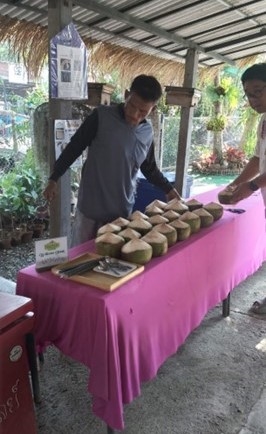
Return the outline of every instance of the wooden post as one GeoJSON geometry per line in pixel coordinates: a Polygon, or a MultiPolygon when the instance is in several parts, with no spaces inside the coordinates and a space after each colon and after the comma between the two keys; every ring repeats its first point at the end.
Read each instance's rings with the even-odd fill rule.
{"type": "MultiPolygon", "coordinates": [[[[191,140],[192,121],[193,117],[194,107],[181,107],[180,125],[178,145],[176,164],[176,171],[175,186],[180,193],[185,197],[186,185],[186,176],[188,167],[189,159],[189,155],[191,140]]],[[[198,53],[193,49],[188,49],[186,59],[184,81],[184,87],[193,88],[195,87],[197,74],[198,62],[198,53]]]]}
{"type": "MultiPolygon", "coordinates": [[[[67,236],[69,240],[71,231],[70,220],[70,199],[71,195],[70,174],[70,170],[68,170],[61,178],[58,182],[58,194],[56,199],[51,203],[50,210],[50,237],[67,236]]],[[[67,25],[71,22],[72,16],[72,0],[48,0],[48,37],[49,41],[67,25]]],[[[54,131],[54,119],[72,119],[72,102],[67,100],[63,100],[52,98],[49,94],[49,143],[48,154],[50,169],[50,173],[52,171],[55,160],[54,131]]],[[[49,57],[49,80],[51,83],[51,70],[50,47],[48,47],[49,57]]]]}

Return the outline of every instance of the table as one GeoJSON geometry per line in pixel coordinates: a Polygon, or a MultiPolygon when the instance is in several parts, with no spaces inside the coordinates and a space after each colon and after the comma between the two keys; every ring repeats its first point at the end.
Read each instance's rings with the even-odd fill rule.
{"type": "MultiPolygon", "coordinates": [[[[141,383],[155,377],[159,368],[168,357],[175,353],[188,336],[201,322],[207,311],[225,299],[233,288],[257,270],[265,259],[265,226],[264,207],[260,193],[256,193],[249,198],[241,202],[241,207],[247,211],[242,214],[235,214],[225,210],[223,217],[209,228],[201,229],[198,234],[193,234],[190,239],[178,243],[169,249],[166,256],[159,258],[155,258],[145,266],[145,271],[113,292],[107,293],[95,288],[71,281],[60,279],[49,271],[37,274],[34,265],[19,271],[17,281],[17,293],[31,298],[34,303],[36,319],[35,328],[35,338],[38,344],[43,347],[51,342],[64,353],[87,366],[90,370],[88,389],[93,397],[93,412],[114,429],[124,429],[123,405],[130,402],[141,393],[141,383]]],[[[92,241],[70,250],[70,258],[89,250],[94,251],[94,242],[92,241]]],[[[218,189],[195,196],[205,204],[210,201],[217,201],[218,189]]]]}

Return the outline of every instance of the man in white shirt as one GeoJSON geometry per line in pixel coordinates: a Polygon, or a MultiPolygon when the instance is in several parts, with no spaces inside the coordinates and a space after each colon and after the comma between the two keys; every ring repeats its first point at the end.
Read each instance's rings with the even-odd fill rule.
{"type": "MultiPolygon", "coordinates": [[[[260,189],[264,200],[265,207],[266,209],[266,63],[258,63],[248,68],[243,74],[241,78],[245,94],[251,107],[258,113],[262,115],[257,132],[257,141],[254,155],[249,161],[241,173],[230,185],[230,187],[235,187],[232,197],[232,203],[236,203],[250,196],[255,191],[260,189]]],[[[260,302],[256,300],[250,310],[251,313],[266,315],[266,297],[260,302]]]]}

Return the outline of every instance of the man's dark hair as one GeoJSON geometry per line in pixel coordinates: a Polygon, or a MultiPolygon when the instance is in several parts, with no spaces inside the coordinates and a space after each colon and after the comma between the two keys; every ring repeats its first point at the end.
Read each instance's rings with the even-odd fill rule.
{"type": "Polygon", "coordinates": [[[256,79],[261,81],[266,82],[266,63],[257,63],[248,68],[242,75],[241,80],[243,85],[246,81],[256,79]]]}
{"type": "Polygon", "coordinates": [[[155,102],[159,100],[162,95],[162,89],[160,84],[155,77],[149,75],[145,75],[143,74],[138,76],[133,80],[133,81],[130,88],[130,92],[134,92],[140,97],[144,100],[150,102],[155,102]]]}

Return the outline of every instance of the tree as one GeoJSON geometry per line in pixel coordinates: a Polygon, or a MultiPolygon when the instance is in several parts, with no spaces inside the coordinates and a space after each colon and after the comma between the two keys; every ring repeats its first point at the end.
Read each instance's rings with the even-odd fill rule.
{"type": "Polygon", "coordinates": [[[213,153],[217,160],[221,165],[223,162],[223,132],[226,125],[227,117],[232,115],[241,104],[240,96],[241,92],[239,76],[239,71],[232,76],[228,75],[228,69],[224,68],[222,72],[215,77],[213,83],[209,83],[203,91],[204,105],[204,109],[210,113],[208,113],[210,117],[207,123],[206,128],[212,132],[213,136],[213,153]]]}

